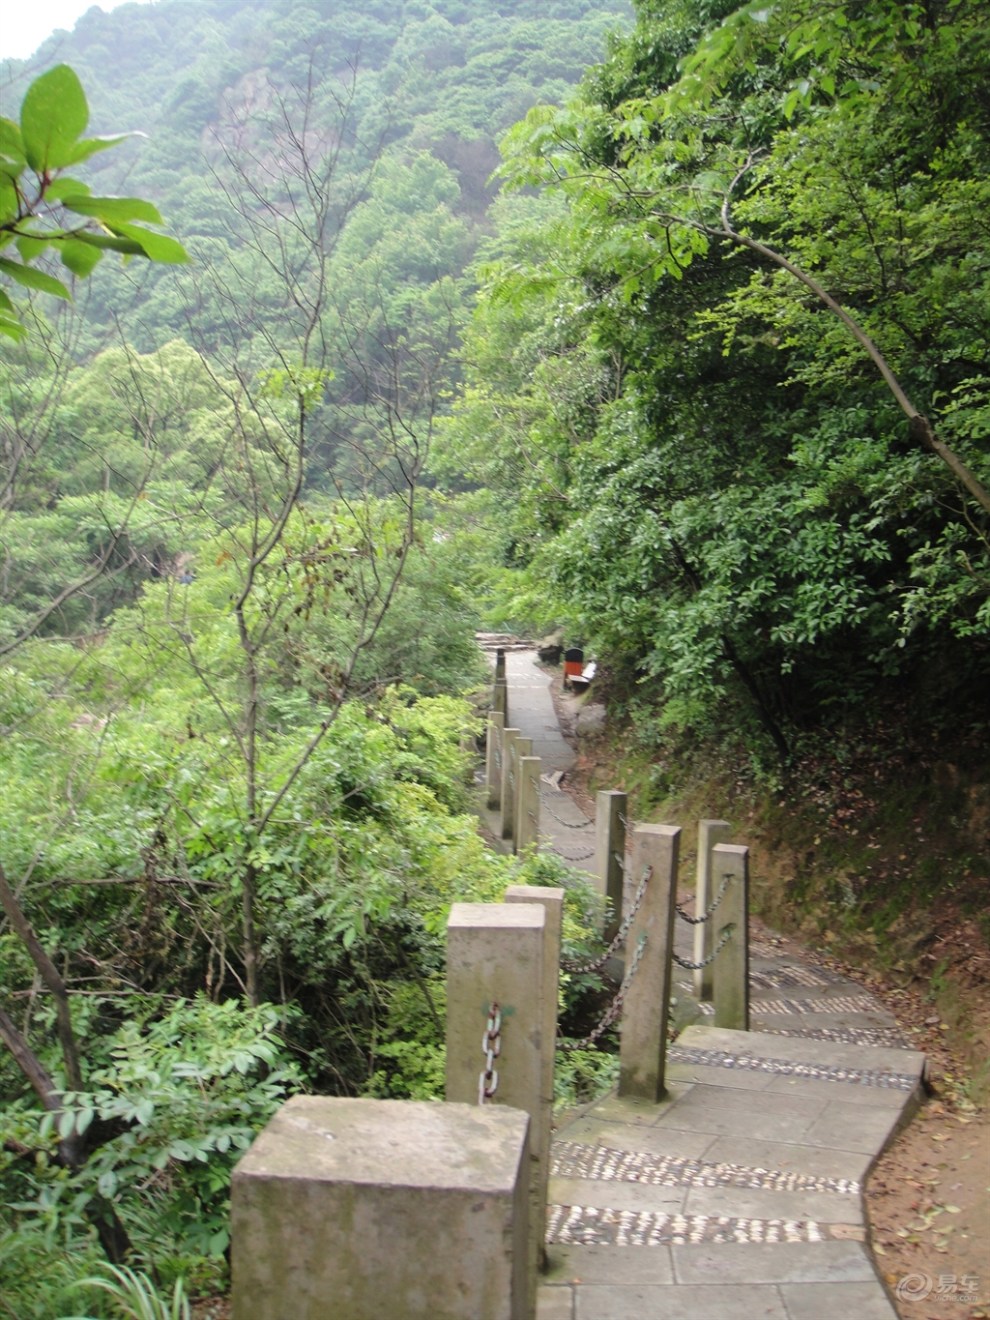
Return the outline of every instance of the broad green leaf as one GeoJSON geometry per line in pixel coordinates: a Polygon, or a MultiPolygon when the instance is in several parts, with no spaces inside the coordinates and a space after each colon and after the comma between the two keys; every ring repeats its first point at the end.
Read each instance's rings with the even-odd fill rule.
{"type": "Polygon", "coordinates": [[[138,243],[145,256],[154,261],[171,264],[183,264],[189,262],[189,257],[183,246],[177,240],[165,235],[161,235],[132,224],[121,224],[111,226],[115,232],[138,243]]]}
{"type": "Polygon", "coordinates": [[[8,223],[16,218],[18,207],[18,199],[16,191],[11,180],[0,173],[0,223],[8,223]]]}
{"type": "Polygon", "coordinates": [[[147,135],[139,131],[134,131],[121,134],[84,139],[77,143],[67,164],[76,164],[86,160],[100,151],[107,149],[135,136],[146,137],[147,135]]]}
{"type": "Polygon", "coordinates": [[[0,271],[22,286],[71,301],[71,296],[65,285],[57,279],[41,271],[6,258],[0,258],[0,271]]]}
{"type": "Polygon", "coordinates": [[[73,240],[103,250],[112,250],[128,255],[144,255],[144,249],[139,243],[132,239],[123,237],[113,234],[98,234],[81,230],[73,232],[72,236],[73,240]]]}
{"type": "Polygon", "coordinates": [[[6,118],[0,117],[0,168],[7,167],[5,171],[16,175],[22,170],[25,164],[25,157],[23,141],[20,129],[15,122],[6,118]]]}
{"type": "Polygon", "coordinates": [[[21,257],[24,262],[32,262],[44,252],[48,246],[49,240],[44,237],[35,237],[29,234],[18,234],[15,238],[15,245],[21,257]]]}
{"type": "Polygon", "coordinates": [[[87,277],[102,258],[102,251],[97,247],[71,238],[58,243],[59,254],[62,262],[74,275],[83,278],[87,277]]]}
{"type": "Polygon", "coordinates": [[[26,159],[31,168],[42,174],[70,163],[77,143],[88,123],[89,111],[84,91],[76,74],[68,65],[60,64],[35,80],[27,90],[22,104],[20,121],[26,159]]]}
{"type": "Polygon", "coordinates": [[[146,1099],[141,1101],[135,1106],[134,1113],[134,1117],[140,1125],[145,1126],[150,1123],[154,1115],[154,1103],[150,1100],[146,1099]]]}
{"type": "Polygon", "coordinates": [[[46,190],[46,200],[62,200],[69,195],[87,196],[91,195],[91,189],[87,184],[64,175],[52,181],[46,190]]]}
{"type": "Polygon", "coordinates": [[[159,225],[164,223],[156,207],[151,203],[138,198],[120,197],[97,197],[80,194],[71,194],[61,197],[63,205],[72,211],[95,218],[111,226],[137,221],[159,225]]]}

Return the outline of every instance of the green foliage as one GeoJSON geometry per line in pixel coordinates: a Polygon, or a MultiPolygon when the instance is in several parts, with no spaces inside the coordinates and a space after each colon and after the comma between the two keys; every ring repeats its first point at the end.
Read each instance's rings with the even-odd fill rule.
{"type": "Polygon", "coordinates": [[[340,1093],[429,1096],[442,1090],[443,935],[451,901],[498,898],[516,866],[486,851],[469,808],[474,711],[454,694],[480,678],[474,590],[439,495],[418,525],[412,503],[439,409],[453,387],[464,269],[484,227],[494,127],[510,122],[537,94],[558,95],[600,46],[607,15],[587,3],[558,7],[548,41],[531,0],[483,16],[460,4],[316,16],[305,4],[233,6],[224,26],[213,3],[88,12],[64,46],[93,92],[95,122],[118,122],[139,107],[149,142],[85,138],[90,111],[76,76],[64,65],[31,84],[18,123],[3,122],[0,163],[16,206],[0,213],[3,273],[28,294],[16,311],[32,333],[14,345],[3,369],[0,611],[3,864],[25,916],[65,977],[82,1081],[58,1044],[52,988],[11,930],[0,936],[0,993],[60,1096],[46,1112],[8,1054],[0,1059],[4,1117],[0,1125],[4,1303],[20,1314],[183,1314],[183,1295],[223,1277],[230,1166],[281,1097],[299,1084],[340,1093]],[[132,1271],[100,1271],[92,1216],[99,1208],[118,1217],[133,1245],[132,1271]],[[69,286],[48,269],[53,257],[80,280],[111,250],[151,261],[104,267],[87,290],[86,324],[60,310],[69,286]],[[184,261],[184,250],[156,230],[167,203],[197,260],[195,279],[161,279],[155,264],[184,261]],[[348,81],[340,61],[359,44],[376,57],[348,81]],[[413,114],[398,123],[386,85],[413,114]],[[86,157],[88,184],[70,178],[86,157]],[[193,326],[199,348],[175,338],[193,326]]]}
{"type": "MultiPolygon", "coordinates": [[[[177,1279],[169,1296],[165,1296],[147,1275],[124,1266],[112,1266],[108,1267],[110,1277],[95,1275],[81,1279],[76,1286],[79,1290],[88,1289],[105,1295],[113,1309],[113,1315],[126,1320],[189,1320],[191,1312],[182,1281],[177,1279]]],[[[72,1316],[63,1320],[92,1320],[92,1317],[72,1316]]]]}
{"type": "Polygon", "coordinates": [[[985,687],[985,652],[971,644],[986,633],[990,524],[975,486],[959,485],[903,418],[916,406],[977,482],[990,474],[982,430],[987,359],[985,246],[980,236],[988,155],[986,128],[962,108],[986,79],[988,50],[977,5],[840,7],[807,3],[715,7],[691,2],[639,6],[637,28],[585,82],[582,97],[566,109],[537,108],[506,138],[503,176],[516,185],[544,184],[558,200],[534,226],[531,199],[503,212],[467,340],[470,356],[465,391],[445,432],[451,463],[495,491],[504,550],[534,620],[543,605],[587,639],[623,696],[640,684],[655,728],[712,733],[727,722],[743,729],[755,762],[786,761],[801,733],[868,706],[872,693],[919,686],[932,663],[953,675],[950,698],[965,706],[985,687]],[[935,117],[920,112],[916,91],[923,82],[941,108],[935,117]],[[845,320],[814,289],[838,298],[845,320]]]}
{"type": "MultiPolygon", "coordinates": [[[[213,1004],[201,996],[189,1001],[128,996],[124,1018],[121,999],[107,998],[91,1006],[90,1029],[88,1091],[64,1093],[64,1106],[57,1117],[22,1098],[7,1108],[2,1129],[7,1151],[33,1151],[33,1161],[7,1153],[0,1164],[0,1183],[4,1190],[4,1218],[13,1239],[37,1242],[33,1263],[22,1262],[16,1286],[25,1314],[34,1314],[32,1297],[52,1299],[53,1268],[67,1286],[72,1271],[59,1253],[72,1243],[85,1252],[89,1235],[84,1212],[94,1195],[105,1199],[129,1225],[138,1254],[176,1277],[170,1301],[159,1300],[141,1273],[117,1275],[103,1283],[81,1278],[76,1287],[105,1289],[114,1297],[112,1315],[168,1315],[184,1313],[182,1275],[207,1268],[219,1278],[228,1241],[229,1177],[234,1163],[285,1096],[299,1085],[299,1072],[287,1061],[278,1034],[280,1016],[271,1006],[252,1011],[234,1000],[213,1004]],[[56,1142],[75,1134],[90,1144],[90,1158],[80,1169],[70,1171],[57,1161],[56,1142]],[[99,1035],[99,1027],[116,1020],[116,1028],[99,1035]]],[[[60,1308],[68,1308],[68,1292],[63,1290],[60,1308]]]]}
{"type": "Polygon", "coordinates": [[[617,1085],[619,1073],[619,1059],[617,1054],[590,1048],[582,1050],[559,1050],[556,1057],[554,1077],[554,1105],[556,1109],[564,1110],[588,1104],[610,1091],[617,1085]]]}
{"type": "MultiPolygon", "coordinates": [[[[124,136],[83,138],[89,119],[89,107],[79,78],[69,66],[61,63],[32,81],[23,99],[19,122],[0,118],[0,251],[0,274],[21,287],[66,299],[71,295],[64,282],[34,264],[50,248],[72,275],[85,278],[109,249],[127,256],[139,255],[157,262],[180,263],[189,259],[179,242],[145,227],[164,223],[154,205],[136,198],[94,196],[88,185],[70,176],[66,171],[124,140],[124,136]]],[[[23,321],[9,295],[0,289],[0,333],[17,340],[25,333],[23,321]]]]}

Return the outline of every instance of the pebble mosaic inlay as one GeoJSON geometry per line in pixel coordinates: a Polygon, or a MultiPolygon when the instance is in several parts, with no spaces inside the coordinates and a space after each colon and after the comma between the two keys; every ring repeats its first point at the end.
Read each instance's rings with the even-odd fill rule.
{"type": "Polygon", "coordinates": [[[823,1226],[812,1220],[762,1219],[637,1211],[553,1204],[548,1207],[546,1239],[548,1243],[590,1245],[638,1246],[765,1242],[810,1243],[848,1235],[841,1231],[845,1226],[823,1226]]]}
{"type": "Polygon", "coordinates": [[[775,989],[783,987],[799,985],[813,988],[840,983],[838,978],[797,966],[787,966],[772,969],[750,970],[750,986],[760,989],[775,989]]]}
{"type": "Polygon", "coordinates": [[[828,1028],[795,1028],[761,1028],[767,1034],[822,1040],[884,1048],[910,1048],[909,1042],[897,1028],[862,1028],[850,1027],[828,1028]]]}
{"type": "Polygon", "coordinates": [[[849,1083],[910,1092],[915,1089],[916,1079],[908,1075],[851,1067],[828,1066],[741,1054],[731,1054],[723,1050],[690,1048],[673,1045],[668,1052],[668,1061],[737,1070],[756,1071],[830,1082],[849,1083]]]}
{"type": "MultiPolygon", "coordinates": [[[[775,1014],[874,1012],[880,1011],[877,1003],[869,995],[849,996],[836,996],[816,999],[792,999],[758,1000],[751,1003],[751,1011],[756,1013],[775,1014]]],[[[712,1007],[706,1004],[704,1008],[708,1009],[712,1007]]]]}
{"type": "Polygon", "coordinates": [[[670,1186],[735,1186],[780,1192],[808,1191],[842,1194],[858,1194],[861,1184],[851,1179],[809,1175],[796,1172],[662,1155],[559,1140],[552,1146],[552,1173],[559,1177],[670,1186]]]}

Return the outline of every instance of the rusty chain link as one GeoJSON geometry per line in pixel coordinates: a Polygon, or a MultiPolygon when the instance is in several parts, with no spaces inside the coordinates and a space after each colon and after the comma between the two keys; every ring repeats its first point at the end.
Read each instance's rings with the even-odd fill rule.
{"type": "Polygon", "coordinates": [[[491,1002],[482,1041],[482,1051],[485,1058],[485,1065],[480,1074],[479,1081],[478,1104],[483,1105],[495,1095],[498,1087],[498,1073],[494,1066],[495,1060],[499,1057],[501,1050],[501,1011],[498,1002],[491,1002]]]}
{"type": "Polygon", "coordinates": [[[626,995],[640,964],[648,940],[644,933],[639,938],[636,949],[626,974],[615,996],[595,1028],[586,1036],[579,1041],[563,1043],[560,1048],[567,1052],[588,1048],[618,1019],[621,1014],[626,995]]]}
{"type": "Polygon", "coordinates": [[[572,963],[562,958],[561,965],[564,970],[577,975],[589,974],[601,970],[627,937],[633,921],[643,901],[649,881],[653,875],[652,866],[646,866],[629,911],[622,921],[614,936],[603,953],[596,959],[580,964],[572,963]]]}
{"type": "Polygon", "coordinates": [[[722,885],[718,893],[702,916],[687,914],[679,903],[675,904],[678,915],[687,923],[691,925],[700,925],[706,923],[715,912],[732,882],[733,877],[730,872],[724,876],[722,885]]]}
{"type": "Polygon", "coordinates": [[[586,817],[580,822],[567,821],[557,814],[550,805],[545,794],[541,792],[541,800],[549,815],[559,824],[565,827],[580,830],[584,830],[595,823],[592,819],[586,817]]]}
{"type": "Polygon", "coordinates": [[[681,957],[676,952],[672,952],[672,958],[679,966],[687,970],[699,970],[711,964],[730,939],[735,929],[734,925],[730,925],[724,928],[721,939],[711,954],[699,961],[693,961],[681,957]]]}
{"type": "MultiPolygon", "coordinates": [[[[557,849],[558,855],[565,861],[572,864],[587,860],[595,855],[596,849],[592,848],[590,850],[571,856],[557,849]]],[[[546,834],[543,838],[547,839],[546,834]]]]}

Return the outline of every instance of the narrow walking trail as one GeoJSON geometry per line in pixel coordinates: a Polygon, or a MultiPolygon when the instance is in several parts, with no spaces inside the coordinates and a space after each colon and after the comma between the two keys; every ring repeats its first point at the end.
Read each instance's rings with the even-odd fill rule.
{"type": "MultiPolygon", "coordinates": [[[[896,1320],[896,1313],[874,1266],[868,1243],[862,1188],[871,1164],[919,1100],[925,1056],[908,1048],[889,1012],[856,984],[801,957],[797,946],[777,936],[763,936],[750,944],[751,1032],[727,1031],[706,1023],[709,1005],[695,1007],[697,1019],[668,1049],[668,1096],[658,1105],[610,1096],[564,1121],[554,1141],[547,1242],[550,1266],[540,1288],[538,1320],[820,1320],[824,1316],[896,1320]]],[[[553,788],[553,771],[572,769],[575,754],[560,732],[546,675],[530,650],[507,654],[510,724],[533,741],[533,754],[544,758],[540,844],[581,867],[594,855],[594,827],[572,797],[553,788]]],[[[692,956],[692,929],[679,922],[678,952],[692,956]]],[[[682,973],[675,992],[686,1001],[691,997],[691,982],[682,973]]]]}

